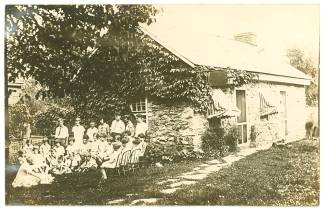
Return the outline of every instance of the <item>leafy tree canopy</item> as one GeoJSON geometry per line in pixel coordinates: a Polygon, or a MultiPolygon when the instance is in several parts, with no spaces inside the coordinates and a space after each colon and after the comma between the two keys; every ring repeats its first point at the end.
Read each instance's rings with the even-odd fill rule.
{"type": "Polygon", "coordinates": [[[88,116],[112,113],[117,107],[121,111],[126,110],[131,101],[145,95],[153,97],[158,100],[189,101],[200,110],[205,109],[208,90],[206,75],[194,69],[190,69],[181,61],[144,34],[139,28],[139,24],[150,24],[154,21],[154,17],[158,10],[150,5],[35,5],[31,6],[27,5],[12,6],[8,5],[6,9],[6,67],[9,77],[9,81],[13,81],[18,77],[32,77],[44,87],[40,92],[43,97],[70,97],[77,112],[88,116]]]}
{"type": "Polygon", "coordinates": [[[309,105],[313,106],[318,105],[319,94],[318,93],[318,69],[311,58],[306,56],[304,52],[303,51],[299,49],[294,48],[292,49],[288,49],[287,51],[287,55],[290,61],[290,64],[299,70],[312,77],[311,85],[306,88],[306,97],[307,105],[309,105]]]}

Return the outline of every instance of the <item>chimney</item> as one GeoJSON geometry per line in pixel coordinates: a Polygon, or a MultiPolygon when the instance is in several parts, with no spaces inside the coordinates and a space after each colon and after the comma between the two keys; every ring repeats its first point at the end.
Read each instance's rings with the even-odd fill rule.
{"type": "Polygon", "coordinates": [[[242,33],[236,34],[233,36],[235,40],[241,42],[255,46],[257,46],[257,38],[256,34],[255,34],[251,32],[244,32],[246,33],[242,33]]]}

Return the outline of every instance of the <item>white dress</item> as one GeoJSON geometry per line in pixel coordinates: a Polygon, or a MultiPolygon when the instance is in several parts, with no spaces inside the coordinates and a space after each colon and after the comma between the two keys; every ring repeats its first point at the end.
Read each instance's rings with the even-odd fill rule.
{"type": "Polygon", "coordinates": [[[33,175],[32,174],[30,165],[26,162],[21,165],[13,182],[12,185],[14,188],[17,187],[30,187],[39,184],[41,180],[40,178],[33,175]]]}
{"type": "Polygon", "coordinates": [[[115,168],[116,166],[117,158],[121,151],[122,150],[118,150],[116,151],[115,151],[109,155],[109,160],[102,163],[101,168],[115,168]]]}

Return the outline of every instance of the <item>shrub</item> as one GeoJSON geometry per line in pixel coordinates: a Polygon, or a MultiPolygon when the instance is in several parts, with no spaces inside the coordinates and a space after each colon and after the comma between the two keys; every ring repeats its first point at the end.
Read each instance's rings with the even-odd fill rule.
{"type": "Polygon", "coordinates": [[[205,132],[202,137],[202,149],[205,153],[205,155],[212,157],[219,157],[223,155],[225,143],[224,139],[225,133],[224,129],[220,127],[216,127],[214,128],[208,128],[205,132]]]}
{"type": "Polygon", "coordinates": [[[194,146],[190,144],[184,144],[176,138],[175,137],[175,141],[162,142],[158,141],[148,143],[145,154],[144,155],[147,162],[155,163],[158,162],[164,163],[173,162],[179,162],[183,160],[186,160],[202,158],[202,155],[197,152],[194,151],[194,146]]]}
{"type": "Polygon", "coordinates": [[[225,138],[225,143],[228,147],[229,145],[229,151],[232,152],[237,150],[237,143],[241,137],[240,136],[239,130],[238,130],[237,126],[233,126],[229,128],[224,138],[225,138]]]}
{"type": "Polygon", "coordinates": [[[24,135],[24,123],[28,122],[31,123],[31,117],[29,113],[28,107],[24,104],[16,104],[16,105],[8,107],[8,130],[9,136],[20,137],[21,137],[22,132],[24,135]]]}
{"type": "Polygon", "coordinates": [[[202,137],[202,148],[205,153],[206,156],[213,157],[221,157],[223,156],[230,151],[235,151],[237,148],[237,144],[238,140],[240,137],[238,130],[236,126],[234,126],[227,129],[225,129],[220,127],[210,128],[206,130],[202,137]]]}

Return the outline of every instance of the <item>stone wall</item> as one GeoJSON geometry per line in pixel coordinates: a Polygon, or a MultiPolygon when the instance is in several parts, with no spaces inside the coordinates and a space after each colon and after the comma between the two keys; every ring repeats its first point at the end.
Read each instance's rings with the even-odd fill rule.
{"type": "MultiPolygon", "coordinates": [[[[237,89],[246,90],[246,107],[247,119],[248,139],[250,136],[250,130],[252,125],[255,125],[257,134],[258,134],[256,140],[258,144],[262,144],[282,139],[292,140],[302,138],[305,136],[305,131],[306,113],[307,109],[305,103],[305,87],[303,86],[280,84],[264,82],[260,82],[255,84],[248,84],[237,89]],[[261,119],[260,112],[259,92],[266,92],[269,96],[270,102],[278,107],[280,113],[271,115],[269,119],[261,119]],[[280,103],[280,91],[286,91],[287,111],[287,116],[288,136],[285,135],[284,126],[284,119],[282,116],[282,111],[280,103]]],[[[235,89],[228,89],[223,90],[232,103],[236,104],[235,89]]]]}
{"type": "MultiPolygon", "coordinates": [[[[256,137],[256,145],[268,143],[283,139],[293,140],[305,137],[306,108],[305,101],[305,88],[301,86],[290,85],[262,82],[255,84],[249,84],[237,89],[242,89],[246,90],[247,135],[249,144],[251,127],[255,126],[257,136],[256,137]],[[287,109],[287,114],[288,136],[284,135],[284,122],[281,113],[271,115],[268,119],[261,119],[260,112],[260,105],[259,92],[267,92],[270,97],[271,102],[278,107],[279,111],[282,112],[280,104],[280,91],[286,91],[287,109]]],[[[162,104],[148,100],[148,111],[149,127],[152,137],[152,141],[165,145],[173,144],[171,142],[180,142],[185,145],[194,147],[197,149],[200,147],[202,135],[209,125],[208,121],[205,115],[194,113],[193,109],[187,104],[174,104],[170,105],[162,104]]],[[[227,88],[223,90],[230,101],[236,105],[235,89],[227,88]]],[[[221,121],[223,127],[229,127],[236,122],[236,118],[227,118],[221,121]]]]}
{"type": "Polygon", "coordinates": [[[148,123],[152,141],[158,142],[162,144],[169,144],[172,142],[178,142],[185,145],[192,146],[197,150],[200,146],[201,140],[201,136],[208,126],[208,122],[205,116],[198,113],[194,113],[194,110],[185,103],[179,104],[168,105],[155,102],[148,100],[148,123]]]}

